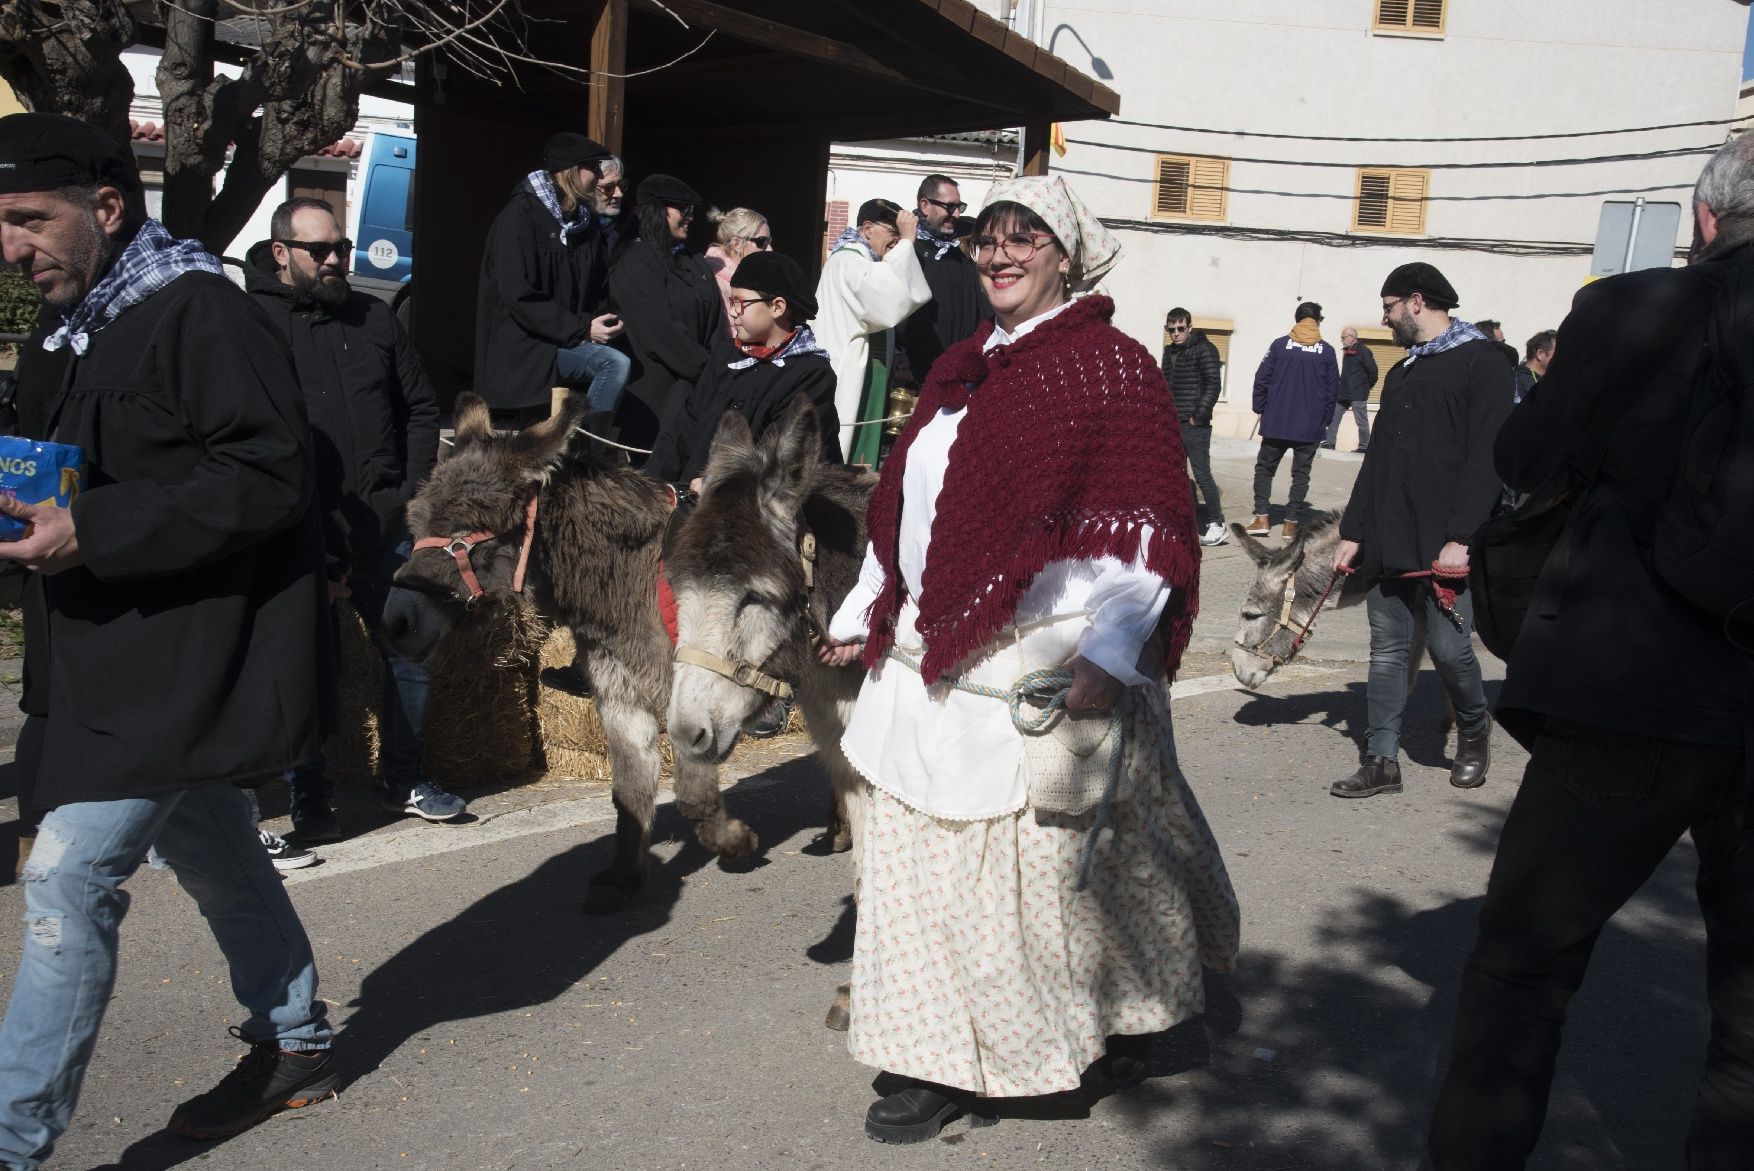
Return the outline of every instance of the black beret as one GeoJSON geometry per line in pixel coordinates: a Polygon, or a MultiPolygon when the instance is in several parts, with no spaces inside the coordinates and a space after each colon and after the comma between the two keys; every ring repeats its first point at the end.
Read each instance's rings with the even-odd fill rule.
{"type": "Polygon", "coordinates": [[[1425,262],[1411,262],[1395,268],[1386,279],[1381,289],[1381,295],[1391,297],[1408,297],[1415,293],[1422,294],[1426,302],[1436,308],[1446,310],[1459,305],[1459,298],[1453,287],[1435,267],[1425,262]]]}
{"type": "Polygon", "coordinates": [[[26,112],[0,118],[0,195],[51,190],[63,187],[99,183],[127,192],[139,188],[138,173],[131,150],[87,123],[65,115],[26,112]]]}
{"type": "Polygon", "coordinates": [[[636,190],[637,202],[643,205],[658,203],[674,206],[698,206],[703,202],[702,197],[681,180],[669,175],[659,173],[650,175],[640,182],[636,190]]]}
{"type": "Polygon", "coordinates": [[[768,297],[784,297],[788,303],[793,322],[808,321],[816,315],[818,306],[812,290],[800,266],[789,257],[770,251],[751,252],[740,260],[729,282],[731,288],[747,290],[768,297]]]}
{"type": "Polygon", "coordinates": [[[899,205],[885,199],[875,198],[865,201],[859,208],[855,226],[868,222],[876,222],[893,228],[897,226],[897,219],[900,209],[899,205]]]}
{"type": "Polygon", "coordinates": [[[580,166],[593,166],[612,155],[605,147],[584,135],[572,132],[562,132],[552,136],[545,145],[543,152],[543,168],[551,172],[557,172],[580,166]]]}

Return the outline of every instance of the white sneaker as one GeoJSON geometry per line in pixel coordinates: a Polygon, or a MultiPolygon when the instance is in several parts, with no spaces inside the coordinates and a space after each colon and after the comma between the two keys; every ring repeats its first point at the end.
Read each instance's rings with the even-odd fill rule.
{"type": "Polygon", "coordinates": [[[1199,537],[1201,546],[1216,546],[1226,544],[1228,540],[1226,528],[1221,522],[1211,522],[1199,537]]]}

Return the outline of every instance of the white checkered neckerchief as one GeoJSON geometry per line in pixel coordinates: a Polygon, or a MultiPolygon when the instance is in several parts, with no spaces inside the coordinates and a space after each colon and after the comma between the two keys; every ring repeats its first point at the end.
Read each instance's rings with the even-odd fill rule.
{"type": "Polygon", "coordinates": [[[941,260],[949,250],[956,247],[958,242],[952,225],[952,235],[947,238],[936,234],[922,222],[917,227],[917,240],[929,244],[936,249],[931,259],[941,260]]]}
{"type": "MultiPolygon", "coordinates": [[[[808,325],[803,323],[797,327],[792,336],[780,350],[765,360],[777,367],[783,368],[787,359],[812,354],[827,356],[827,352],[817,341],[808,325]]],[[[753,355],[726,364],[730,370],[742,370],[755,365],[760,359],[753,355]]]]}
{"type": "Polygon", "coordinates": [[[54,352],[69,344],[76,355],[85,355],[92,335],[128,308],[143,301],[186,272],[206,272],[224,276],[222,264],[196,241],[175,239],[157,220],[147,219],[110,270],[65,317],[63,326],[43,338],[43,349],[54,352]]]}
{"type": "Polygon", "coordinates": [[[574,217],[569,220],[563,215],[559,193],[550,173],[539,169],[529,173],[526,179],[532,191],[561,226],[563,244],[569,242],[572,235],[583,231],[593,223],[593,218],[582,203],[575,207],[574,217]]]}
{"type": "Polygon", "coordinates": [[[1410,347],[1408,357],[1400,364],[1409,367],[1420,357],[1452,350],[1467,342],[1474,340],[1485,340],[1485,335],[1472,323],[1455,318],[1446,330],[1436,338],[1410,347]]]}

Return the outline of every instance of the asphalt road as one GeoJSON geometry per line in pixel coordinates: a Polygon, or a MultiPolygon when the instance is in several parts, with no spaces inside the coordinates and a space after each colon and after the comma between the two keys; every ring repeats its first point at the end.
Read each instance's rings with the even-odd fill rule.
{"type": "MultiPolygon", "coordinates": [[[[1501,735],[1491,781],[1470,794],[1448,788],[1437,679],[1427,670],[1408,717],[1405,795],[1354,802],[1329,798],[1326,784],[1354,768],[1363,715],[1364,615],[1355,609],[1326,616],[1310,654],[1256,695],[1233,689],[1223,659],[1250,563],[1234,545],[1207,551],[1198,637],[1174,708],[1183,763],[1223,846],[1244,912],[1244,950],[1235,975],[1208,978],[1208,1014],[1158,1040],[1149,1081],[1105,1100],[1033,1102],[992,1129],[952,1131],[918,1148],[881,1148],[860,1131],[876,1071],[854,1064],[820,1019],[848,968],[852,941],[846,859],[807,853],[824,802],[823,777],[793,743],[740,757],[752,774],[728,790],[727,802],[759,832],[766,850],[756,865],[729,871],[701,851],[669,805],[660,810],[655,870],[644,906],[616,919],[579,914],[585,878],[609,859],[610,808],[600,788],[557,783],[469,793],[477,820],[452,828],[366,815],[362,796],[346,793],[342,811],[362,836],[323,849],[325,864],[291,875],[291,890],[315,945],[348,1085],[340,1100],[283,1116],[224,1144],[193,1144],[161,1131],[175,1104],[220,1079],[240,1052],[224,1030],[241,1019],[210,934],[169,874],[145,869],[128,884],[135,902],[123,929],[120,978],[77,1116],[51,1167],[348,1169],[382,1168],[809,1169],[822,1168],[1171,1168],[1189,1171],[1349,1171],[1415,1167],[1492,849],[1525,757],[1501,735]]],[[[1691,848],[1686,843],[1605,933],[1572,1019],[1537,1168],[1658,1170],[1677,1167],[1705,1041],[1701,931],[1691,895],[1691,848]]],[[[1251,445],[1221,440],[1214,459],[1234,519],[1243,519],[1251,445]]],[[[17,885],[0,886],[1,993],[16,969],[22,899],[17,885]]],[[[1324,507],[1342,505],[1357,460],[1322,453],[1312,495],[1324,507]]]]}
{"type": "MultiPolygon", "coordinates": [[[[295,874],[291,890],[315,944],[349,1085],[340,1100],[278,1118],[222,1145],[193,1144],[160,1132],[174,1104],[221,1078],[239,1052],[224,1030],[240,1018],[210,935],[169,874],[144,870],[133,881],[118,985],[77,1118],[52,1167],[527,1168],[1157,1167],[1246,1171],[1416,1167],[1434,1079],[1497,828],[1523,757],[1504,741],[1488,786],[1466,795],[1446,785],[1436,680],[1428,671],[1410,719],[1408,792],[1355,803],[1327,797],[1326,782],[1350,770],[1363,709],[1361,665],[1316,663],[1254,695],[1224,687],[1175,703],[1183,760],[1225,850],[1246,918],[1240,970],[1209,980],[1209,1013],[1159,1040],[1148,1083],[1097,1103],[1043,1102],[989,1130],[953,1130],[921,1148],[879,1148],[859,1128],[875,1071],[854,1064],[820,1019],[851,955],[845,859],[805,853],[822,805],[822,777],[808,758],[780,764],[734,785],[726,797],[767,844],[759,864],[733,872],[706,856],[668,805],[660,815],[656,868],[645,906],[621,918],[584,918],[578,909],[585,878],[608,858],[609,809],[601,795],[515,802],[461,829],[398,822],[325,850],[326,864],[295,874]]],[[[1677,1162],[1704,1040],[1700,939],[1685,846],[1604,937],[1573,1021],[1538,1167],[1662,1169],[1677,1162]]],[[[0,934],[0,983],[10,981],[20,941],[16,930],[0,934]]],[[[0,911],[15,924],[22,902],[16,885],[0,888],[0,911]]]]}

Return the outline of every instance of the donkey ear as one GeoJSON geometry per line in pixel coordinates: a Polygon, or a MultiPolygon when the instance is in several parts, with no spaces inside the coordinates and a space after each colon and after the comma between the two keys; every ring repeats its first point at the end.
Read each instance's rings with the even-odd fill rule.
{"type": "Polygon", "coordinates": [[[484,441],[490,437],[493,429],[490,411],[484,400],[478,396],[470,393],[465,393],[458,396],[454,405],[454,442],[458,451],[472,444],[484,441]]]}
{"type": "Polygon", "coordinates": [[[1232,522],[1229,527],[1246,554],[1259,565],[1263,566],[1276,559],[1277,551],[1248,534],[1241,524],[1232,522]]]}
{"type": "Polygon", "coordinates": [[[710,446],[708,460],[709,480],[718,478],[710,474],[710,469],[729,461],[745,459],[754,452],[754,440],[746,417],[738,409],[727,409],[721,415],[710,446]]]}
{"type": "Polygon", "coordinates": [[[785,532],[790,533],[820,463],[822,443],[817,413],[807,397],[800,393],[795,395],[778,425],[764,438],[763,449],[767,457],[759,492],[761,506],[771,521],[785,532]]]}
{"type": "Polygon", "coordinates": [[[582,418],[587,406],[586,396],[579,393],[568,393],[560,410],[548,418],[521,430],[511,440],[510,455],[514,463],[533,479],[543,479],[556,465],[568,446],[574,429],[582,418]]]}

